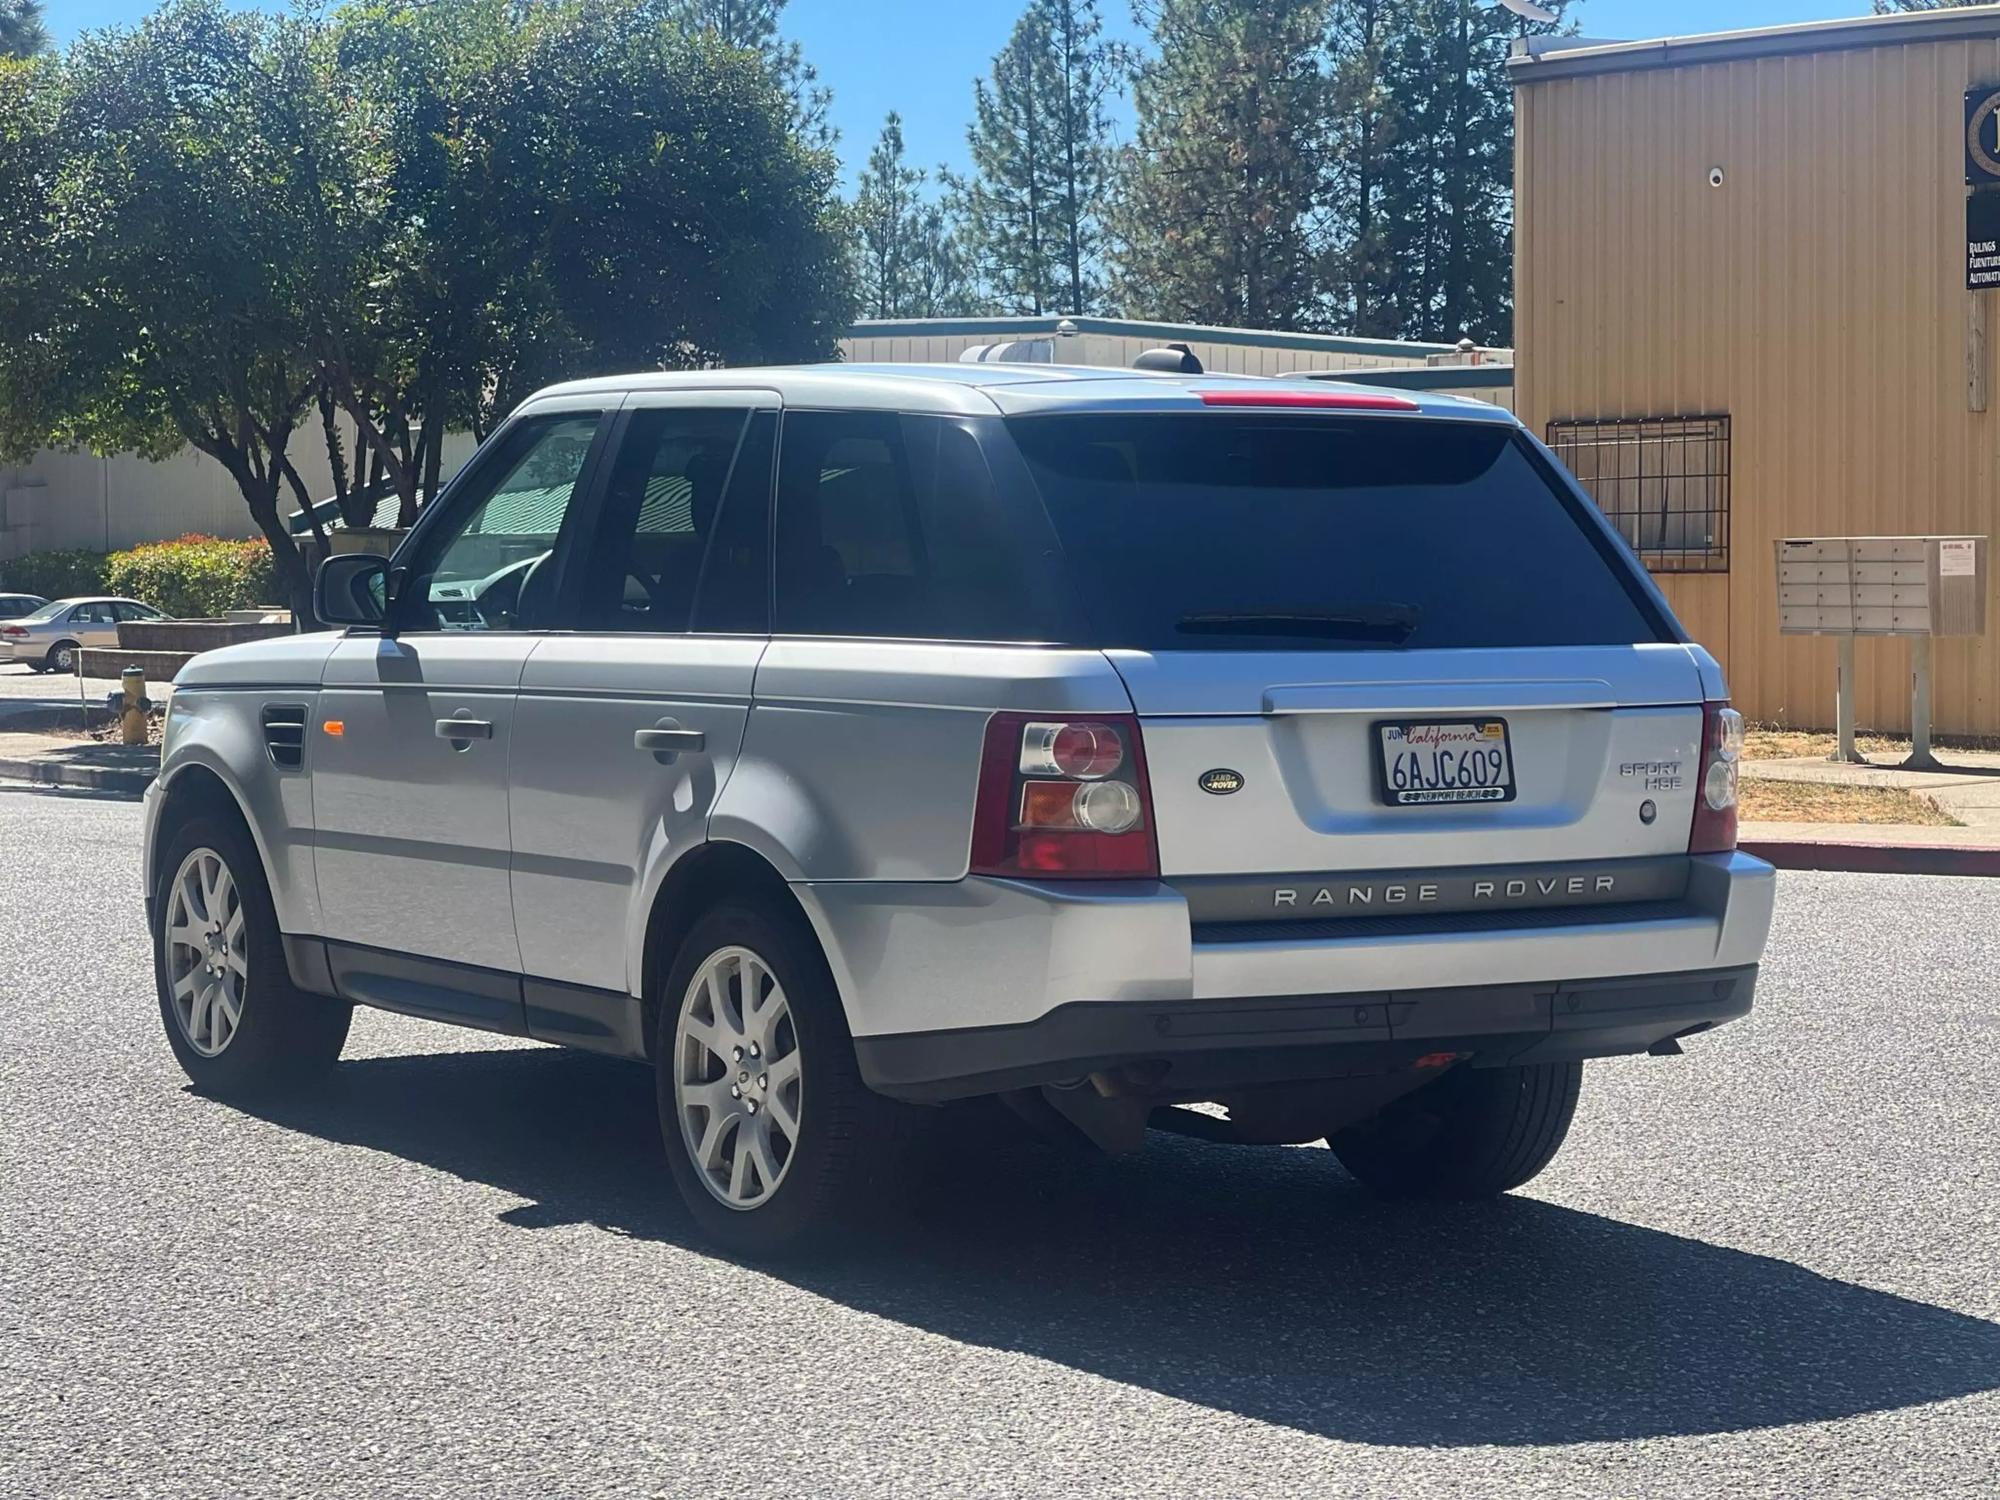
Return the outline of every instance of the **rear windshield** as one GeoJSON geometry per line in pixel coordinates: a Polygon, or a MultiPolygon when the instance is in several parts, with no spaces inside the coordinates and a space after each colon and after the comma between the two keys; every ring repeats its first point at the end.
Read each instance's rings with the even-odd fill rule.
{"type": "Polygon", "coordinates": [[[1098,645],[1152,650],[1473,648],[1635,643],[1661,639],[1658,628],[1608,554],[1505,426],[1487,423],[1189,413],[1020,417],[1006,423],[1037,482],[1098,645]]]}

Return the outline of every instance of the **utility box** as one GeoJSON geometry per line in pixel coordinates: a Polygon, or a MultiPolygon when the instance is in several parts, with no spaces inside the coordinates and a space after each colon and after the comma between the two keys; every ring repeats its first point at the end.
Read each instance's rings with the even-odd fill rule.
{"type": "Polygon", "coordinates": [[[1785,634],[1939,636],[1977,636],[1986,633],[1987,539],[1983,537],[1915,537],[1786,538],[1775,543],[1780,632],[1785,634]]]}

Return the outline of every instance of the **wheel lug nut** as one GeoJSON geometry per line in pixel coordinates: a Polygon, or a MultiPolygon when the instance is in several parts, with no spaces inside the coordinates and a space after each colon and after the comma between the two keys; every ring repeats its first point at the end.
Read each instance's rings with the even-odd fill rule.
{"type": "Polygon", "coordinates": [[[730,1091],[731,1098],[741,1098],[741,1089],[736,1085],[732,1085],[730,1091]]]}
{"type": "Polygon", "coordinates": [[[757,1079],[757,1085],[760,1090],[768,1088],[768,1074],[760,1074],[757,1079]]]}
{"type": "Polygon", "coordinates": [[[744,1050],[741,1046],[733,1047],[733,1059],[740,1062],[744,1057],[744,1050]]]}
{"type": "Polygon", "coordinates": [[[749,1053],[752,1058],[757,1058],[761,1055],[759,1044],[752,1043],[749,1049],[749,1053]]]}
{"type": "Polygon", "coordinates": [[[754,1099],[750,1099],[747,1104],[748,1113],[755,1115],[758,1110],[758,1102],[754,1099]]]}

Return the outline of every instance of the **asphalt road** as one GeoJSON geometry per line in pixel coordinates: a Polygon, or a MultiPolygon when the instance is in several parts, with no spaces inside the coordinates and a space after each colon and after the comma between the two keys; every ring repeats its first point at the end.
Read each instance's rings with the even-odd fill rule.
{"type": "Polygon", "coordinates": [[[188,1093],[159,1034],[138,904],[135,806],[0,784],[0,1496],[843,1495],[1943,1496],[2000,1492],[2000,1323],[2000,882],[1789,874],[1757,1013],[1678,1058],[1596,1064],[1567,1151],[1527,1192],[1486,1206],[1387,1207],[1367,1199],[1320,1148],[1248,1150],[1163,1139],[1142,1158],[1115,1164],[1007,1142],[920,1187],[910,1213],[829,1263],[769,1275],[707,1252],[665,1182],[643,1069],[363,1012],[332,1088],[251,1113],[188,1093]]]}

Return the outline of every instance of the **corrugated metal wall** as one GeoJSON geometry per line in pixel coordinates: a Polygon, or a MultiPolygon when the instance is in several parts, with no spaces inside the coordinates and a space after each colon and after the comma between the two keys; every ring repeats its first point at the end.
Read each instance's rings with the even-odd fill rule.
{"type": "MultiPolygon", "coordinates": [[[[1756,719],[1822,726],[1833,721],[1833,641],[1778,636],[1772,539],[1793,535],[1996,533],[2000,389],[1982,414],[1967,410],[1967,323],[1973,295],[1963,290],[1962,92],[1973,84],[2000,81],[2000,39],[1924,42],[1522,82],[1518,91],[1517,410],[1537,433],[1551,418],[1729,413],[1733,437],[1732,554],[1729,573],[1661,579],[1688,627],[1726,663],[1737,703],[1756,719]]],[[[1989,639],[1938,642],[1935,720],[1943,731],[2000,733],[2000,645],[1989,639]]],[[[1860,721],[1880,728],[1908,725],[1908,644],[1864,638],[1859,648],[1860,721]]]]}

